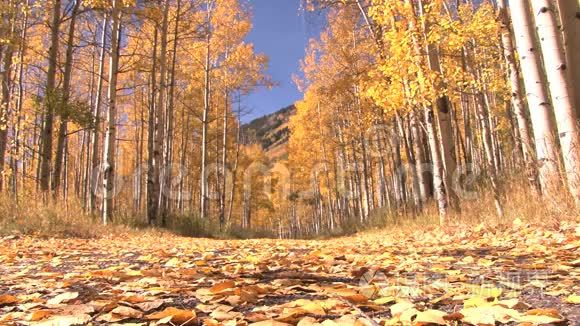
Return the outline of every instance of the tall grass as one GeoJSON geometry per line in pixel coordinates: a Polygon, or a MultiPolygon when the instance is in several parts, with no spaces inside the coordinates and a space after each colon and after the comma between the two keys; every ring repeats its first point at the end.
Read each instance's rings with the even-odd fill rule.
{"type": "Polygon", "coordinates": [[[145,216],[132,214],[128,209],[115,216],[111,225],[103,226],[99,217],[88,213],[83,209],[80,201],[72,200],[66,202],[44,201],[36,196],[30,195],[22,195],[16,200],[11,196],[4,194],[0,196],[0,236],[7,235],[20,234],[49,237],[99,238],[105,236],[116,236],[124,234],[139,232],[169,232],[179,235],[190,237],[245,239],[250,238],[274,238],[276,234],[267,230],[253,230],[241,228],[231,224],[222,229],[214,220],[202,220],[195,213],[181,214],[173,214],[166,217],[167,224],[162,228],[147,226],[145,216]]]}
{"type": "MultiPolygon", "coordinates": [[[[92,238],[125,234],[135,232],[167,232],[190,237],[226,238],[235,239],[260,238],[273,238],[277,236],[276,230],[258,229],[246,229],[233,225],[227,225],[222,230],[216,220],[210,219],[202,220],[195,213],[169,215],[166,220],[167,224],[162,229],[148,227],[143,216],[137,216],[128,210],[114,217],[113,225],[103,226],[99,217],[88,214],[83,210],[80,202],[73,200],[66,202],[44,201],[33,195],[21,195],[17,200],[5,194],[0,196],[0,235],[13,234],[27,234],[48,237],[67,237],[92,238]]],[[[528,184],[517,180],[509,180],[504,183],[502,203],[504,207],[504,218],[498,217],[495,209],[491,190],[484,185],[477,188],[471,196],[461,201],[461,212],[451,212],[448,217],[448,227],[479,224],[483,222],[489,224],[508,224],[517,219],[536,223],[556,225],[563,220],[580,222],[580,215],[568,198],[564,197],[547,201],[532,192],[528,184]]],[[[393,210],[383,208],[373,211],[364,223],[354,219],[345,222],[339,229],[322,234],[302,236],[306,238],[325,238],[348,235],[367,230],[413,230],[439,227],[439,218],[434,202],[426,202],[421,212],[413,211],[410,207],[393,210]]]]}
{"type": "Polygon", "coordinates": [[[64,204],[60,202],[44,201],[36,196],[30,195],[22,195],[16,200],[11,196],[4,194],[0,196],[0,234],[30,234],[42,236],[90,238],[98,237],[110,231],[101,226],[98,222],[96,218],[85,213],[79,203],[71,202],[64,204]]]}
{"type": "MultiPolygon", "coordinates": [[[[554,225],[558,225],[562,220],[580,222],[580,212],[576,210],[570,198],[566,195],[556,198],[549,199],[541,198],[539,194],[534,193],[529,185],[520,179],[515,178],[507,180],[504,184],[501,201],[503,206],[504,216],[499,218],[494,203],[493,192],[486,184],[478,185],[472,194],[462,199],[460,211],[449,209],[448,224],[442,228],[451,228],[461,225],[475,225],[483,223],[490,225],[509,224],[518,219],[532,223],[554,225]]],[[[439,218],[437,209],[434,202],[428,202],[420,214],[415,214],[407,209],[391,212],[382,209],[373,213],[370,217],[369,225],[371,229],[398,229],[411,230],[415,229],[439,227],[439,218]]],[[[562,190],[562,194],[566,194],[566,190],[562,190]]]]}

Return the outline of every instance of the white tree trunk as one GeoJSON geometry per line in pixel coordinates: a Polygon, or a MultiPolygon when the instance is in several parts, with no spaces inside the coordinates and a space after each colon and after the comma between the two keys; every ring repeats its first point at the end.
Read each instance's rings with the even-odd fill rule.
{"type": "Polygon", "coordinates": [[[572,89],[574,96],[574,104],[578,118],[580,118],[580,1],[568,0],[557,0],[564,39],[565,50],[566,50],[567,65],[573,85],[572,89]]]}
{"type": "Polygon", "coordinates": [[[504,54],[504,58],[506,62],[508,70],[511,89],[511,93],[512,107],[517,121],[518,129],[521,139],[524,159],[527,163],[531,162],[533,155],[531,155],[532,148],[531,135],[530,131],[528,127],[527,120],[525,113],[525,105],[522,99],[522,88],[520,78],[514,53],[514,47],[510,30],[510,21],[507,9],[506,0],[498,0],[498,4],[499,14],[502,26],[501,36],[504,54]]]}
{"type": "MultiPolygon", "coordinates": [[[[437,114],[437,118],[441,139],[441,154],[444,170],[444,179],[450,206],[459,211],[459,199],[455,191],[453,177],[457,170],[457,165],[455,149],[455,143],[453,137],[453,129],[451,121],[451,104],[447,95],[442,95],[436,100],[437,114]]],[[[427,57],[427,61],[430,69],[435,72],[442,75],[442,71],[439,52],[436,45],[432,43],[427,43],[426,47],[427,57]]],[[[424,38],[426,42],[431,29],[430,25],[427,19],[422,19],[423,23],[423,28],[424,38]]],[[[419,9],[422,17],[424,16],[425,6],[429,1],[424,0],[419,0],[419,9]]]]}
{"type": "Polygon", "coordinates": [[[551,122],[551,107],[542,78],[541,65],[535,44],[535,35],[529,9],[528,0],[509,0],[517,49],[520,57],[520,64],[523,77],[533,130],[535,142],[537,164],[542,192],[545,196],[557,196],[556,189],[559,184],[557,157],[556,151],[555,132],[551,122]]]}
{"type": "Polygon", "coordinates": [[[107,36],[108,16],[105,14],[103,18],[101,40],[100,44],[101,48],[99,56],[99,70],[97,80],[98,78],[96,96],[93,111],[94,126],[91,135],[92,151],[91,166],[88,174],[89,178],[87,181],[89,184],[89,202],[88,207],[91,214],[95,211],[97,196],[96,198],[97,188],[97,181],[98,177],[92,171],[99,165],[99,132],[101,121],[101,113],[100,106],[101,108],[103,82],[105,65],[105,52],[107,36]]]}
{"type": "Polygon", "coordinates": [[[204,72],[204,106],[202,120],[201,168],[200,179],[200,218],[204,220],[207,216],[209,203],[209,195],[208,184],[206,176],[207,172],[207,151],[209,120],[209,116],[211,93],[211,82],[210,78],[211,70],[211,54],[210,50],[211,42],[211,32],[210,28],[211,20],[211,6],[208,0],[207,7],[207,19],[206,54],[204,72]]]}
{"type": "Polygon", "coordinates": [[[113,0],[112,19],[111,44],[111,48],[109,70],[108,102],[107,119],[107,129],[105,134],[104,151],[103,155],[105,164],[103,186],[103,213],[102,211],[103,224],[107,224],[112,216],[114,199],[115,169],[115,153],[117,114],[116,115],[117,93],[117,83],[119,60],[119,38],[121,21],[120,0],[113,0]]]}
{"type": "Polygon", "coordinates": [[[162,200],[164,183],[164,177],[162,172],[164,159],[163,158],[164,151],[165,127],[165,112],[164,112],[167,87],[167,64],[168,24],[169,2],[164,0],[163,18],[160,33],[159,74],[159,91],[158,89],[155,110],[155,130],[153,160],[154,174],[153,181],[154,183],[152,188],[156,207],[156,219],[160,216],[163,225],[165,218],[164,208],[162,204],[162,200]]]}
{"type": "Polygon", "coordinates": [[[440,221],[440,225],[442,226],[446,224],[448,205],[448,201],[444,181],[444,170],[437,133],[434,121],[435,117],[432,108],[425,108],[425,122],[433,164],[433,186],[438,206],[440,221]]]}
{"type": "Polygon", "coordinates": [[[532,8],[536,18],[536,23],[544,60],[546,73],[553,103],[560,142],[569,190],[578,207],[580,207],[580,138],[571,85],[568,74],[565,55],[556,20],[555,8],[549,0],[531,0],[532,8]]]}

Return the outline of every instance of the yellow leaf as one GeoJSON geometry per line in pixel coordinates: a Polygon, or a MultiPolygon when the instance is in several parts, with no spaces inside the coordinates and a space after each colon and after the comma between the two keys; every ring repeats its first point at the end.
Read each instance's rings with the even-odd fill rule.
{"type": "Polygon", "coordinates": [[[487,306],[491,304],[487,301],[487,299],[481,296],[475,296],[464,301],[464,308],[471,308],[476,307],[487,306]]]}
{"type": "Polygon", "coordinates": [[[519,322],[524,323],[531,323],[535,325],[539,325],[557,323],[563,322],[564,320],[560,318],[556,318],[551,316],[539,315],[523,315],[519,320],[519,322]]]}
{"type": "Polygon", "coordinates": [[[571,304],[580,304],[580,295],[575,295],[575,294],[567,297],[564,301],[571,304]]]}
{"type": "Polygon", "coordinates": [[[117,307],[110,312],[113,314],[121,317],[128,318],[140,318],[144,315],[143,314],[142,312],[132,308],[123,306],[119,306],[117,307]]]}
{"type": "Polygon", "coordinates": [[[91,316],[86,314],[80,314],[82,315],[68,316],[55,316],[49,319],[39,323],[35,323],[36,326],[52,326],[56,325],[61,326],[86,325],[91,319],[91,316]]]}
{"type": "Polygon", "coordinates": [[[79,292],[67,292],[59,294],[55,297],[48,300],[47,304],[51,305],[55,305],[63,303],[66,303],[77,298],[79,294],[77,293],[79,292]]]}
{"type": "Polygon", "coordinates": [[[385,297],[379,298],[373,301],[376,304],[380,305],[384,305],[389,303],[397,301],[396,300],[396,298],[391,296],[387,296],[389,297],[385,297]]]}
{"type": "Polygon", "coordinates": [[[419,312],[415,318],[415,322],[421,325],[424,324],[432,324],[445,325],[447,324],[443,317],[447,315],[445,312],[436,310],[425,310],[427,311],[419,312]]]}
{"type": "Polygon", "coordinates": [[[394,316],[396,316],[401,314],[405,311],[414,308],[415,305],[412,303],[408,301],[403,301],[399,302],[390,307],[391,314],[394,316]]]}
{"type": "Polygon", "coordinates": [[[266,320],[253,323],[252,323],[247,326],[292,326],[292,324],[285,323],[270,319],[271,320],[266,320]]]}
{"type": "Polygon", "coordinates": [[[166,262],[165,267],[176,267],[180,264],[180,260],[177,258],[175,257],[166,262]]]}

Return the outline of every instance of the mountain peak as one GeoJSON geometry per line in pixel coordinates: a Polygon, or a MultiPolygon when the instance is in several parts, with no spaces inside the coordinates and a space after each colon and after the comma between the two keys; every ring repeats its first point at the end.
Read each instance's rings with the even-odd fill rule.
{"type": "Polygon", "coordinates": [[[280,159],[284,159],[287,155],[287,146],[290,132],[288,124],[291,116],[295,113],[296,109],[294,105],[290,105],[273,113],[265,115],[250,122],[242,126],[244,137],[244,143],[249,144],[260,144],[268,156],[273,160],[280,159]]]}

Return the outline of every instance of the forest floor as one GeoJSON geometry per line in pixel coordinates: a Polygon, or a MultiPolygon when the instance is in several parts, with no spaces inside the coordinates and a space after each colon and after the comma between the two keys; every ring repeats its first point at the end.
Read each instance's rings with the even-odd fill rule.
{"type": "Polygon", "coordinates": [[[493,227],[480,226],[440,230],[367,232],[353,237],[324,240],[222,240],[184,238],[163,233],[107,237],[100,239],[45,239],[26,236],[9,236],[0,239],[0,325],[98,325],[121,324],[146,325],[241,325],[282,326],[287,324],[312,325],[319,323],[326,325],[455,325],[459,324],[492,325],[580,324],[580,224],[563,222],[551,227],[531,226],[517,219],[513,224],[493,227]]]}

